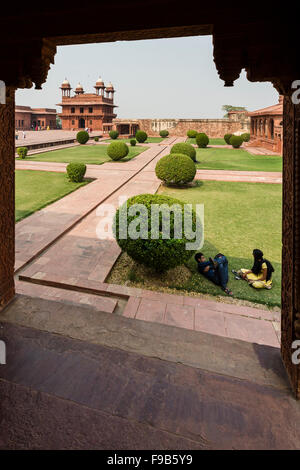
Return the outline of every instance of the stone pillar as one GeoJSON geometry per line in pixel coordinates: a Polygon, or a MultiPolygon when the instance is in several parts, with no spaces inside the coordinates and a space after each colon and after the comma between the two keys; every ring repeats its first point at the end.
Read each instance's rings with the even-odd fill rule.
{"type": "Polygon", "coordinates": [[[296,340],[300,340],[300,104],[295,106],[287,95],[284,100],[284,115],[283,158],[283,238],[282,261],[282,311],[281,334],[282,336],[281,347],[282,356],[295,396],[300,399],[300,366],[292,363],[292,343],[296,340]]]}
{"type": "Polygon", "coordinates": [[[0,105],[0,310],[4,308],[14,296],[15,292],[14,283],[15,240],[15,138],[15,89],[8,87],[6,89],[6,105],[0,105]]]}

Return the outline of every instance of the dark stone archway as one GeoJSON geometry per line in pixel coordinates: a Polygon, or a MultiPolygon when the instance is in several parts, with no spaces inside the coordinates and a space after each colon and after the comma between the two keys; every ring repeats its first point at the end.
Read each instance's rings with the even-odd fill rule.
{"type": "Polygon", "coordinates": [[[10,3],[2,7],[0,23],[0,38],[2,49],[0,64],[0,77],[7,85],[6,104],[0,105],[0,209],[1,213],[0,234],[0,303],[3,308],[14,296],[13,270],[14,264],[14,91],[18,88],[29,88],[34,84],[38,90],[46,80],[50,65],[54,60],[57,45],[61,45],[199,35],[213,35],[214,59],[218,73],[226,86],[232,86],[239,77],[242,69],[246,69],[248,80],[253,81],[271,81],[279,93],[285,96],[284,104],[283,237],[282,320],[282,357],[290,379],[295,396],[300,396],[300,377],[299,366],[292,363],[292,343],[300,337],[300,170],[299,162],[300,134],[299,130],[300,114],[300,104],[291,101],[292,83],[300,78],[300,63],[294,58],[298,56],[298,18],[290,13],[293,5],[286,4],[284,8],[270,11],[267,4],[260,4],[260,12],[248,10],[246,14],[243,6],[199,2],[192,0],[187,10],[174,3],[171,10],[169,0],[152,0],[147,3],[147,16],[144,21],[140,16],[138,0],[131,2],[118,2],[117,8],[104,1],[90,2],[93,9],[93,15],[86,16],[86,5],[74,5],[70,11],[69,4],[61,2],[58,9],[56,4],[46,4],[42,11],[37,11],[35,5],[27,5],[16,9],[10,3]],[[106,18],[99,34],[99,16],[106,18]],[[156,15],[158,4],[160,13],[156,15]],[[195,21],[202,22],[195,25],[195,21]]]}

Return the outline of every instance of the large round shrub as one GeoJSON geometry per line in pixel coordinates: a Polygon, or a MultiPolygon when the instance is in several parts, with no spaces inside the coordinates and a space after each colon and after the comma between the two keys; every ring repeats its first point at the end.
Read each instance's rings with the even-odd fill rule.
{"type": "Polygon", "coordinates": [[[136,144],[136,139],[131,139],[130,141],[130,145],[133,146],[137,145],[136,144]]]}
{"type": "Polygon", "coordinates": [[[231,144],[233,148],[238,148],[242,145],[243,141],[243,138],[240,136],[232,135],[232,137],[230,139],[230,146],[231,144]]]}
{"type": "Polygon", "coordinates": [[[18,147],[17,150],[17,152],[19,156],[21,159],[25,159],[26,155],[27,155],[28,149],[27,147],[18,147]]]}
{"type": "Polygon", "coordinates": [[[67,165],[66,171],[70,181],[78,183],[83,181],[83,178],[86,172],[86,165],[83,163],[72,162],[67,165]]]}
{"type": "MultiPolygon", "coordinates": [[[[184,205],[182,201],[162,195],[144,194],[132,197],[127,200],[127,211],[125,203],[117,210],[114,221],[114,231],[116,239],[121,249],[136,261],[159,272],[162,272],[183,264],[193,255],[194,251],[186,249],[186,243],[195,240],[189,240],[187,229],[184,225],[184,215],[183,211],[184,205]],[[166,210],[160,218],[156,217],[157,225],[155,223],[155,218],[150,216],[153,214],[153,208],[159,209],[163,205],[166,210]],[[170,236],[167,238],[163,238],[164,222],[168,222],[168,212],[170,215],[170,236]],[[135,231],[140,233],[139,238],[133,240],[131,229],[131,223],[134,224],[135,231]],[[176,230],[179,227],[183,228],[180,236],[176,230]],[[173,205],[173,210],[167,210],[173,205]],[[128,222],[124,224],[124,219],[128,222]],[[138,223],[142,218],[142,223],[138,223]]],[[[191,213],[192,219],[191,230],[196,231],[196,215],[193,210],[191,213]]]]}
{"type": "Polygon", "coordinates": [[[197,134],[197,131],[195,130],[191,130],[193,129],[187,131],[187,137],[191,138],[195,138],[197,134]]]}
{"type": "Polygon", "coordinates": [[[172,153],[161,158],[157,163],[155,169],[156,174],[159,179],[163,181],[167,184],[184,184],[190,182],[194,179],[196,172],[196,168],[195,164],[191,158],[184,154],[178,154],[172,153]]]}
{"type": "Polygon", "coordinates": [[[77,134],[76,138],[78,142],[78,143],[82,144],[86,144],[89,139],[89,135],[88,132],[84,131],[79,131],[77,134]]]}
{"type": "Polygon", "coordinates": [[[228,133],[224,135],[224,139],[227,145],[230,145],[230,138],[231,138],[233,134],[229,133],[228,133]]]}
{"type": "Polygon", "coordinates": [[[114,140],[118,138],[119,134],[119,132],[115,130],[111,130],[109,133],[109,137],[114,140]]]}
{"type": "Polygon", "coordinates": [[[249,142],[250,140],[250,133],[244,133],[240,136],[242,137],[244,142],[249,142]]]}
{"type": "Polygon", "coordinates": [[[116,142],[112,142],[109,146],[108,144],[107,152],[108,156],[113,160],[119,160],[127,156],[129,151],[129,147],[123,142],[120,141],[116,142]]]}
{"type": "Polygon", "coordinates": [[[144,143],[147,139],[148,136],[147,133],[141,130],[138,130],[136,133],[135,137],[138,142],[140,143],[144,143]]]}
{"type": "Polygon", "coordinates": [[[169,133],[167,130],[161,130],[160,133],[159,133],[162,138],[164,138],[168,137],[169,133]]]}
{"type": "Polygon", "coordinates": [[[178,144],[174,144],[171,149],[171,153],[182,154],[184,154],[188,156],[194,161],[196,161],[196,151],[194,147],[190,144],[186,143],[176,143],[178,144]]]}
{"type": "Polygon", "coordinates": [[[209,140],[208,136],[204,133],[198,133],[196,136],[196,142],[199,148],[206,148],[209,142],[209,140]]]}

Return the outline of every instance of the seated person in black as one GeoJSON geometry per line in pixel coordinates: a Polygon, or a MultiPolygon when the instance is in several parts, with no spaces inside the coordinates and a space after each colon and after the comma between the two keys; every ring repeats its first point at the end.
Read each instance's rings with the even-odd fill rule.
{"type": "Polygon", "coordinates": [[[202,253],[198,253],[194,256],[197,263],[198,271],[215,284],[221,286],[222,290],[228,295],[232,296],[234,294],[227,288],[228,278],[228,261],[226,257],[222,254],[218,252],[213,261],[210,257],[208,262],[202,253]]]}

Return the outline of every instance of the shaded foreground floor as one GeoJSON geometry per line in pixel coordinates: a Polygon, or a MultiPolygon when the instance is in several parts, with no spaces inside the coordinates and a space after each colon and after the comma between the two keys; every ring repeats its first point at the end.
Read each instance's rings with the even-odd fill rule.
{"type": "Polygon", "coordinates": [[[101,312],[91,307],[19,296],[1,315],[1,336],[7,344],[7,364],[0,367],[1,418],[0,423],[0,448],[5,449],[212,449],[295,449],[300,447],[299,423],[300,415],[299,404],[291,396],[278,349],[158,324],[134,320],[101,312]]]}

